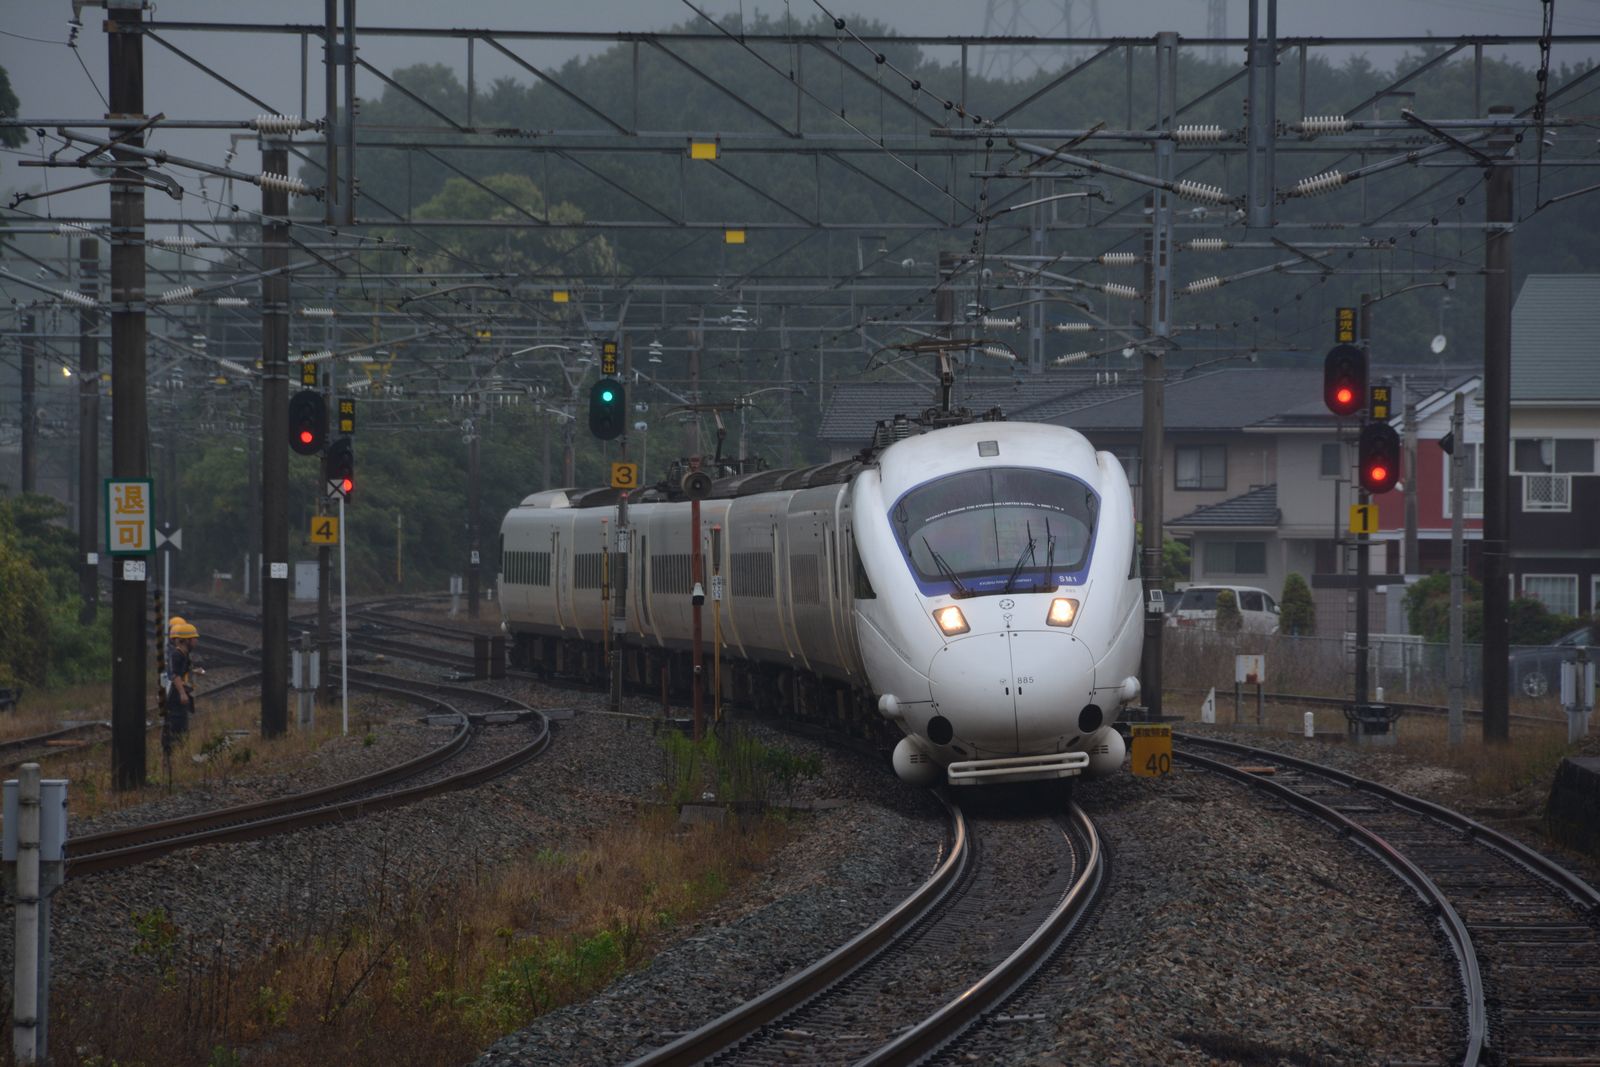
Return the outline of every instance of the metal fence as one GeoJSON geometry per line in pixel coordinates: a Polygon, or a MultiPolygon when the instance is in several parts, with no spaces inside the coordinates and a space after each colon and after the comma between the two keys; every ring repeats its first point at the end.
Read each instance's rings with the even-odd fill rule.
{"type": "MultiPolygon", "coordinates": [[[[1231,690],[1235,681],[1235,655],[1260,654],[1266,657],[1266,689],[1271,692],[1335,696],[1352,694],[1356,643],[1353,634],[1332,638],[1234,633],[1192,629],[1167,629],[1164,634],[1163,674],[1166,687],[1231,690]]],[[[1369,636],[1369,684],[1389,701],[1444,704],[1448,698],[1448,644],[1426,642],[1414,635],[1374,634],[1369,636]]],[[[1560,664],[1577,650],[1552,646],[1512,646],[1509,676],[1512,699],[1554,708],[1559,704],[1560,664]]],[[[1481,702],[1482,646],[1468,643],[1463,649],[1467,701],[1473,705],[1481,702]]]]}

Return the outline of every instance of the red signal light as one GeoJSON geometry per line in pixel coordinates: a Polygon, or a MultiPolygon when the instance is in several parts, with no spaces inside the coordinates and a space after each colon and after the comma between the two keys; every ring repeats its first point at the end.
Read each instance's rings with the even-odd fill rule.
{"type": "Polygon", "coordinates": [[[1336,393],[1336,398],[1340,405],[1349,405],[1354,398],[1354,393],[1349,387],[1340,387],[1336,393]]]}
{"type": "Polygon", "coordinates": [[[341,491],[347,495],[353,491],[353,479],[345,478],[341,482],[341,491]]]}
{"type": "Polygon", "coordinates": [[[299,438],[302,444],[310,445],[314,440],[314,434],[308,430],[301,430],[299,434],[299,438]]]}
{"type": "Polygon", "coordinates": [[[1374,483],[1381,483],[1387,480],[1388,474],[1387,468],[1381,465],[1376,465],[1369,469],[1369,480],[1374,483]]]}

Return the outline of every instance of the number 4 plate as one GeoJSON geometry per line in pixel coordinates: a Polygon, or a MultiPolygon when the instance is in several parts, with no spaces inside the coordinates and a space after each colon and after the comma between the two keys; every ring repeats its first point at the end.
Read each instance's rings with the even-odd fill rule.
{"type": "Polygon", "coordinates": [[[323,545],[335,545],[339,543],[339,521],[337,517],[327,516],[316,516],[311,519],[309,534],[309,543],[323,545]]]}
{"type": "Polygon", "coordinates": [[[1135,775],[1151,777],[1163,776],[1171,772],[1172,759],[1171,726],[1162,724],[1136,724],[1131,727],[1132,734],[1131,769],[1135,775]]]}

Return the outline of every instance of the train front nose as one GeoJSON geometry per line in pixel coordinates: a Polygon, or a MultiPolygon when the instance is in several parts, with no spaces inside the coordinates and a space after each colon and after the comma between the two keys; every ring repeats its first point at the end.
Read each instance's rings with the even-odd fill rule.
{"type": "Polygon", "coordinates": [[[973,635],[947,644],[936,653],[928,670],[934,711],[926,726],[926,737],[937,744],[957,744],[973,748],[976,756],[1005,756],[1038,749],[1065,735],[1075,734],[1076,713],[1089,697],[1093,684],[1093,659],[1086,647],[1070,635],[1016,630],[973,635]]]}

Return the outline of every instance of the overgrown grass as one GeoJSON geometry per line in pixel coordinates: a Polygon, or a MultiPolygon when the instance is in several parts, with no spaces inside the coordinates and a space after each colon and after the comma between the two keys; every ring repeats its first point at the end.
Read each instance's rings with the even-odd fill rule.
{"type": "MultiPolygon", "coordinates": [[[[1484,744],[1480,718],[1467,717],[1462,745],[1449,745],[1447,720],[1442,717],[1415,713],[1402,715],[1395,725],[1395,748],[1371,750],[1376,752],[1397,752],[1422,764],[1442,768],[1460,775],[1456,791],[1467,798],[1485,804],[1528,801],[1528,790],[1537,791],[1542,799],[1563,756],[1572,754],[1576,747],[1567,745],[1565,723],[1512,720],[1509,743],[1484,744]]],[[[1341,709],[1323,706],[1308,708],[1268,703],[1260,730],[1271,736],[1299,735],[1302,731],[1304,713],[1313,712],[1315,731],[1344,732],[1347,724],[1341,709]]],[[[1165,710],[1198,720],[1198,699],[1189,694],[1178,697],[1166,695],[1165,710]]],[[[1231,685],[1227,692],[1217,691],[1217,725],[1230,726],[1236,722],[1231,685]]],[[[1251,729],[1256,728],[1256,707],[1253,693],[1246,693],[1238,722],[1251,729]]],[[[1239,737],[1247,744],[1249,734],[1239,737]]]]}
{"type": "Polygon", "coordinates": [[[69,809],[74,820],[145,803],[155,792],[179,792],[197,788],[225,788],[241,777],[280,773],[306,765],[323,746],[372,744],[381,729],[364,699],[352,699],[351,736],[340,737],[338,715],[319,708],[317,727],[306,731],[292,724],[285,735],[269,740],[260,738],[260,704],[248,699],[206,701],[202,693],[199,712],[191,718],[189,733],[174,749],[170,765],[163,757],[158,729],[146,734],[147,786],[142,790],[113,790],[109,746],[106,741],[62,751],[40,761],[45,777],[68,778],[69,809]]]}
{"type": "Polygon", "coordinates": [[[820,761],[815,757],[798,755],[782,748],[765,745],[737,726],[726,725],[718,731],[707,734],[698,744],[675,730],[662,736],[669,801],[675,805],[706,800],[729,804],[762,806],[788,801],[801,780],[821,773],[820,761]]]}
{"type": "Polygon", "coordinates": [[[544,849],[495,872],[453,884],[440,884],[376,905],[335,931],[272,948],[241,963],[228,962],[222,944],[208,952],[188,942],[163,911],[130,914],[139,953],[156,963],[156,976],[126,983],[81,983],[55,991],[51,1062],[67,1067],[135,1067],[271,1063],[278,1067],[322,1067],[327,1064],[433,1065],[466,1062],[498,1037],[559,1006],[584,998],[648,958],[676,927],[694,918],[769,859],[788,833],[781,823],[763,822],[750,831],[704,825],[679,831],[673,812],[656,809],[570,853],[544,849]]]}

